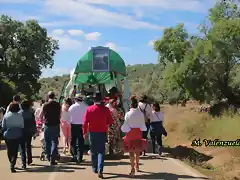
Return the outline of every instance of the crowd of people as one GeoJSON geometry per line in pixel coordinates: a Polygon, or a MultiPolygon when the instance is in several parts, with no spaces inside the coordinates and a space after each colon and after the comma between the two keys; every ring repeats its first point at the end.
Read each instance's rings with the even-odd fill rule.
{"type": "Polygon", "coordinates": [[[99,178],[103,178],[104,161],[104,157],[106,150],[106,142],[109,148],[109,154],[115,156],[121,156],[128,151],[131,165],[130,176],[134,176],[135,171],[139,171],[139,158],[141,154],[146,155],[148,144],[148,140],[149,131],[152,142],[153,153],[156,153],[156,141],[159,147],[157,153],[161,155],[162,151],[162,135],[168,136],[163,124],[164,118],[163,114],[160,110],[160,105],[156,102],[152,104],[148,104],[148,96],[142,95],[139,99],[133,95],[130,99],[130,110],[125,113],[119,106],[118,95],[110,93],[108,97],[102,98],[101,93],[96,93],[93,97],[93,104],[89,105],[85,102],[82,94],[75,93],[73,97],[69,97],[65,98],[63,103],[61,104],[55,100],[55,93],[51,91],[48,95],[47,101],[41,101],[41,106],[34,111],[31,107],[30,101],[26,100],[22,101],[18,95],[14,96],[3,117],[2,115],[1,127],[2,137],[6,141],[8,159],[10,163],[10,169],[12,173],[16,172],[15,167],[19,149],[21,154],[22,168],[24,169],[33,162],[32,157],[32,140],[39,136],[42,144],[44,153],[51,166],[57,165],[59,154],[58,150],[60,138],[62,138],[63,149],[63,153],[67,155],[71,155],[71,162],[82,163],[84,154],[84,141],[89,139],[90,147],[90,154],[93,172],[98,174],[99,178]]]}

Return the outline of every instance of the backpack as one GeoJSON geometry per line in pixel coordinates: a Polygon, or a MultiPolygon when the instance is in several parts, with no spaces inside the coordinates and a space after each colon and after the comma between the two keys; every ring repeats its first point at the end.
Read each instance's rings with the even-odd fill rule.
{"type": "Polygon", "coordinates": [[[143,113],[144,117],[146,123],[150,123],[150,120],[147,116],[146,112],[146,108],[148,104],[145,104],[145,108],[142,110],[139,105],[139,108],[142,113],[143,113]]]}

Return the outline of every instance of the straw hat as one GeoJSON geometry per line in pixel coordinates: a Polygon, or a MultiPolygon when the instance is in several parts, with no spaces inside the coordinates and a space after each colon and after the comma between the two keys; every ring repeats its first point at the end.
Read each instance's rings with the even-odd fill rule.
{"type": "Polygon", "coordinates": [[[74,98],[78,100],[82,100],[83,98],[84,97],[80,94],[76,94],[74,98]]]}

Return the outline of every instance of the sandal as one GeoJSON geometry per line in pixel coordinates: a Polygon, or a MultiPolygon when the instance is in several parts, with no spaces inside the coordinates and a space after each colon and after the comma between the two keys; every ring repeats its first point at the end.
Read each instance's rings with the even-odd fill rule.
{"type": "Polygon", "coordinates": [[[66,154],[67,151],[65,150],[67,149],[63,150],[63,154],[66,154]]]}
{"type": "Polygon", "coordinates": [[[130,173],[128,174],[133,177],[135,174],[135,170],[136,169],[132,168],[130,173]]]}

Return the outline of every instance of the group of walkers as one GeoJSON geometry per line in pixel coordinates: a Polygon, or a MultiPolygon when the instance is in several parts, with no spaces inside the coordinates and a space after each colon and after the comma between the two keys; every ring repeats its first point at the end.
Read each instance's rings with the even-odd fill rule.
{"type": "Polygon", "coordinates": [[[5,142],[6,142],[8,159],[9,159],[11,172],[16,172],[15,167],[16,162],[19,149],[20,149],[21,154],[22,166],[23,169],[26,169],[26,164],[30,165],[32,162],[32,151],[31,142],[34,135],[36,131],[36,124],[34,114],[31,107],[31,103],[29,101],[25,100],[20,104],[20,96],[17,95],[13,97],[13,101],[7,108],[5,115],[3,116],[2,125],[2,131],[1,129],[5,142]]]}
{"type": "Polygon", "coordinates": [[[163,126],[163,114],[158,103],[151,104],[147,103],[148,99],[146,95],[141,96],[138,103],[137,97],[133,96],[129,99],[131,107],[129,111],[124,114],[122,110],[117,105],[116,99],[112,98],[104,103],[101,93],[96,93],[93,99],[93,105],[88,106],[84,101],[82,94],[75,94],[74,98],[66,98],[61,106],[55,99],[55,95],[52,91],[48,93],[48,101],[42,102],[42,106],[33,112],[31,108],[30,102],[26,100],[20,103],[20,96],[14,96],[13,101],[9,106],[3,118],[2,123],[3,136],[7,146],[7,152],[10,164],[11,172],[16,172],[15,167],[18,151],[20,147],[23,170],[26,169],[26,164],[30,165],[32,161],[31,141],[35,134],[42,134],[42,138],[47,159],[52,166],[57,165],[58,149],[60,134],[62,135],[63,149],[64,154],[71,154],[72,157],[71,162],[81,163],[83,161],[84,149],[84,140],[88,139],[90,144],[90,153],[93,172],[98,174],[98,178],[103,178],[104,160],[106,141],[109,146],[109,154],[122,156],[125,152],[129,152],[131,167],[130,175],[134,177],[135,171],[139,171],[139,158],[142,152],[144,156],[148,146],[147,138],[150,130],[150,135],[153,147],[153,153],[155,153],[155,144],[156,140],[159,147],[158,152],[160,155],[162,152],[162,135],[168,135],[163,126]],[[126,134],[122,139],[122,133],[126,134]],[[39,128],[39,124],[44,126],[39,128]]]}

